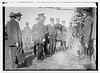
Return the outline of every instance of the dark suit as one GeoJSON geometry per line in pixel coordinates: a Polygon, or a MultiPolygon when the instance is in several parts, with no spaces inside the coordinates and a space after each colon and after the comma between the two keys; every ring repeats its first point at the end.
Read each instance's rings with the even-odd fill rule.
{"type": "Polygon", "coordinates": [[[7,26],[6,26],[8,37],[9,46],[15,45],[15,43],[20,43],[21,41],[21,31],[19,25],[19,23],[18,22],[14,20],[9,20],[11,21],[7,22],[7,26]]]}
{"type": "Polygon", "coordinates": [[[50,41],[50,46],[49,49],[50,47],[50,52],[52,55],[55,51],[56,43],[56,32],[55,27],[50,24],[49,23],[46,27],[46,28],[49,33],[49,38],[50,36],[49,43],[50,41]]]}
{"type": "MultiPolygon", "coordinates": [[[[17,54],[16,53],[19,48],[17,46],[16,48],[16,43],[19,43],[20,47],[22,47],[21,35],[21,31],[19,25],[19,23],[18,22],[14,20],[9,20],[11,21],[7,22],[6,29],[7,29],[8,39],[8,45],[11,49],[11,56],[13,64],[13,68],[15,65],[15,61],[17,54]]],[[[20,59],[19,62],[21,61],[20,59]]],[[[22,50],[22,49],[21,48],[21,50],[22,50]]]]}

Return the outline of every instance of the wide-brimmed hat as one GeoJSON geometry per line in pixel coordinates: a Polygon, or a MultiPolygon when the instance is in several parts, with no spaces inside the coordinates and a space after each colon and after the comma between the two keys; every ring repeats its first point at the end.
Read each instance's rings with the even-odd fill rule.
{"type": "Polygon", "coordinates": [[[9,16],[10,17],[14,17],[14,12],[11,12],[9,16]]]}
{"type": "Polygon", "coordinates": [[[17,12],[13,14],[15,15],[13,16],[21,16],[24,15],[19,12],[17,12]]]}

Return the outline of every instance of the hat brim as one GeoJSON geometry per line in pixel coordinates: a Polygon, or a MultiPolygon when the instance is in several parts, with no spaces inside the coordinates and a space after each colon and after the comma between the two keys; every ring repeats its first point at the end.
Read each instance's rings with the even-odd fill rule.
{"type": "Polygon", "coordinates": [[[23,16],[21,15],[14,15],[17,16],[23,16]]]}
{"type": "Polygon", "coordinates": [[[10,15],[7,17],[14,17],[14,15],[10,15]]]}
{"type": "Polygon", "coordinates": [[[14,16],[22,16],[24,14],[14,14],[14,16]]]}
{"type": "Polygon", "coordinates": [[[52,21],[56,21],[54,20],[49,20],[52,21]]]}

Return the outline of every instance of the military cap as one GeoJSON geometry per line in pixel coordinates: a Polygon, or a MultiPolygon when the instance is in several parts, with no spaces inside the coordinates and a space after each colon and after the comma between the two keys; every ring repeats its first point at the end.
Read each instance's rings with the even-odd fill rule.
{"type": "Polygon", "coordinates": [[[38,16],[44,16],[44,13],[40,13],[42,14],[38,14],[38,16]]]}
{"type": "Polygon", "coordinates": [[[54,18],[50,18],[50,21],[55,21],[54,18]]]}
{"type": "Polygon", "coordinates": [[[35,18],[35,20],[39,20],[39,18],[35,18]]]}
{"type": "Polygon", "coordinates": [[[23,15],[19,12],[17,12],[13,14],[15,15],[13,16],[21,16],[23,15]]]}
{"type": "Polygon", "coordinates": [[[67,22],[64,20],[62,20],[62,22],[67,22]]]}
{"type": "Polygon", "coordinates": [[[9,17],[13,17],[14,16],[14,12],[11,12],[9,16],[9,17]]]}
{"type": "Polygon", "coordinates": [[[29,25],[28,21],[27,23],[26,21],[26,25],[29,25]]]}

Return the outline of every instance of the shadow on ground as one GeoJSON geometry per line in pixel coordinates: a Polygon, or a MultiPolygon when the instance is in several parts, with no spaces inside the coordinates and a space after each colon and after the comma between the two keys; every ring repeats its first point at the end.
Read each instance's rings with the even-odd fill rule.
{"type": "MultiPolygon", "coordinates": [[[[33,55],[33,51],[29,51],[25,53],[24,54],[26,58],[25,63],[23,67],[30,67],[32,64],[32,60],[36,57],[33,55]]],[[[34,47],[29,48],[32,49],[34,47]]]]}

